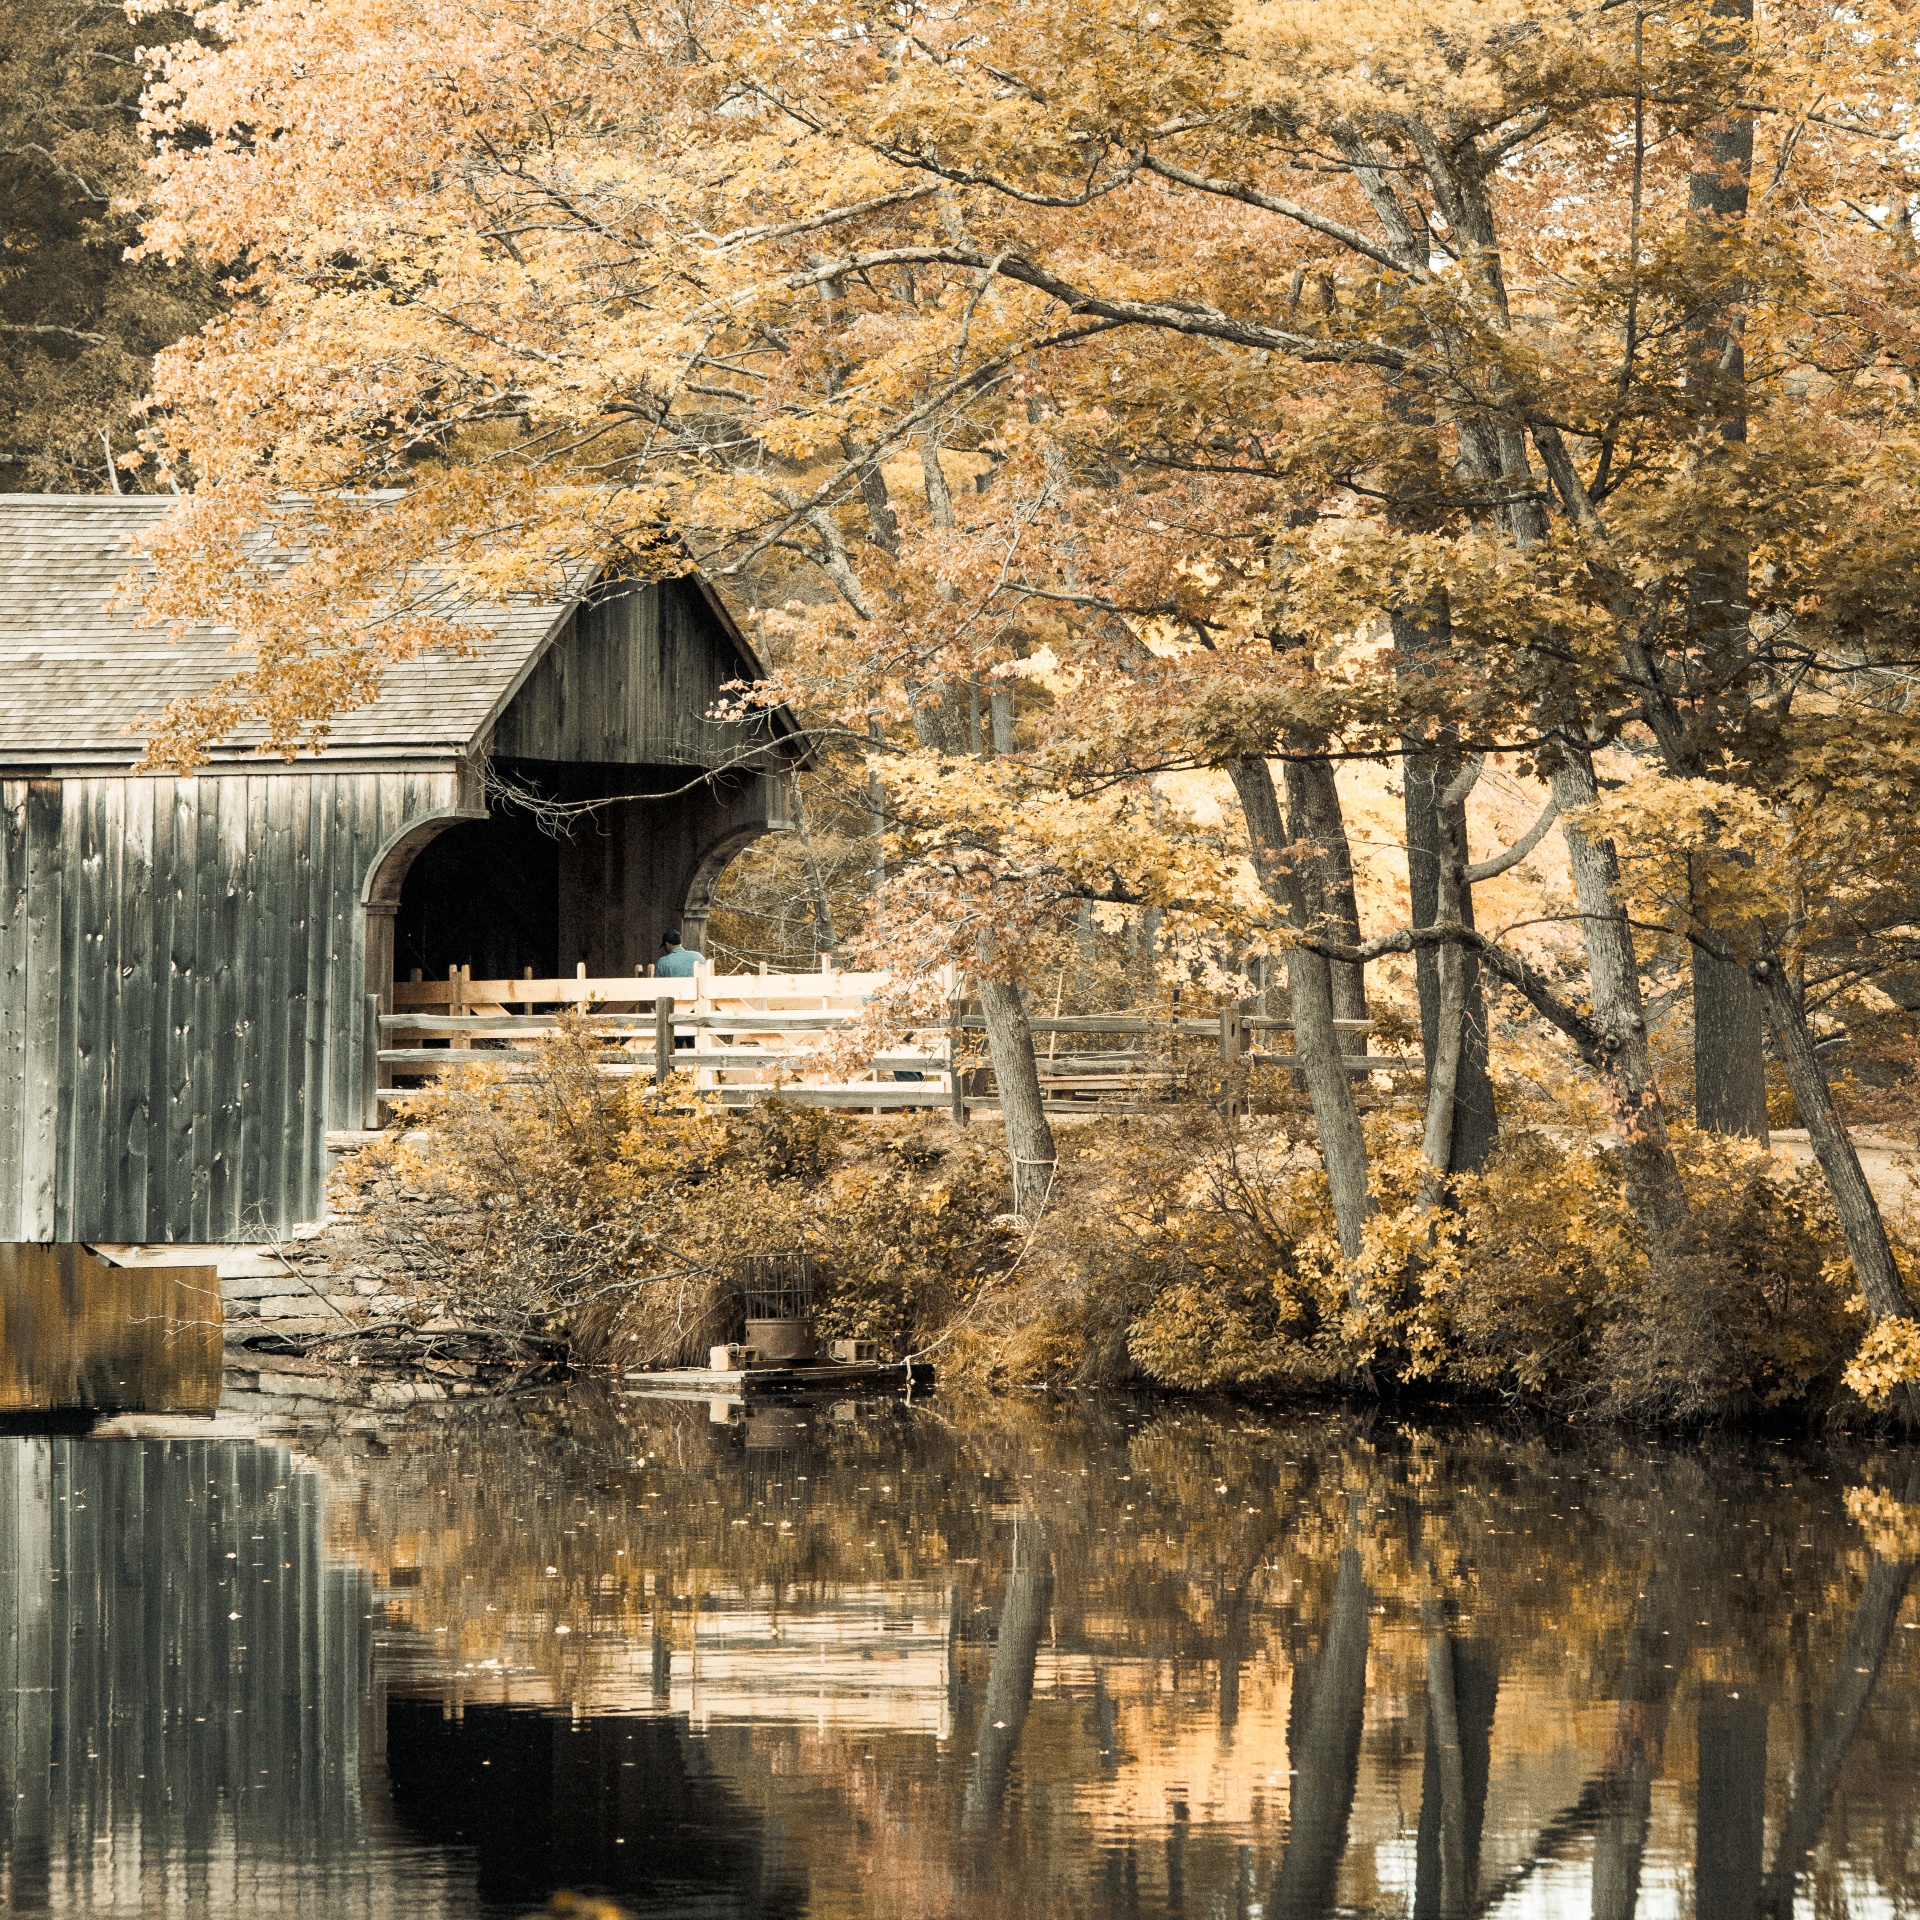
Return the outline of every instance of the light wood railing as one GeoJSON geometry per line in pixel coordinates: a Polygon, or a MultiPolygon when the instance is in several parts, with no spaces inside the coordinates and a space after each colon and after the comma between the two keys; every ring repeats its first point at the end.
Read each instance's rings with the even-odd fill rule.
{"type": "MultiPolygon", "coordinates": [[[[970,1111],[999,1105],[990,1069],[976,1038],[985,1028],[949,969],[945,1023],[912,1031],[851,1071],[828,1056],[828,1045],[887,985],[883,973],[723,974],[703,966],[687,977],[572,977],[477,980],[461,969],[445,980],[395,983],[392,1012],[378,1015],[377,1100],[381,1111],[434,1093],[436,1082],[461,1066],[487,1064],[510,1079],[531,1077],[565,1016],[585,1019],[599,1045],[595,1069],[613,1078],[690,1074],[695,1088],[736,1106],[775,1095],[801,1103],[869,1110],[945,1109],[963,1125],[970,1111]]],[[[1093,1014],[1033,1017],[1043,1093],[1049,1107],[1112,1112],[1167,1098],[1182,1054],[1217,1051],[1221,1061],[1292,1069],[1297,1057],[1267,1044],[1291,1024],[1229,1008],[1214,1014],[1093,1014]]],[[[1408,1059],[1349,1054],[1348,1071],[1408,1070],[1408,1059]]],[[[1335,1026],[1364,1046],[1372,1022],[1342,1021],[1335,1026]]]]}

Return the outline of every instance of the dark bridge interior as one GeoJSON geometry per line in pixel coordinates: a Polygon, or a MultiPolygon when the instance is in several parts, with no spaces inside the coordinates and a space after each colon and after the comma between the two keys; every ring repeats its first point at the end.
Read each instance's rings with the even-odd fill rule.
{"type": "Polygon", "coordinates": [[[415,856],[402,883],[394,930],[394,977],[444,979],[455,966],[469,967],[475,980],[572,975],[582,963],[590,977],[628,976],[656,962],[666,928],[682,926],[697,946],[707,896],[719,867],[768,827],[767,798],[756,775],[737,773],[706,775],[685,767],[574,764],[514,759],[498,763],[513,785],[555,802],[604,802],[546,827],[528,806],[497,800],[489,819],[448,825],[415,856]]]}
{"type": "Polygon", "coordinates": [[[550,978],[560,973],[560,895],[561,843],[522,808],[499,808],[488,820],[459,823],[444,830],[417,856],[404,881],[395,927],[395,968],[400,979],[417,969],[427,979],[445,979],[454,966],[470,966],[476,980],[518,977],[530,966],[537,977],[550,978]]]}

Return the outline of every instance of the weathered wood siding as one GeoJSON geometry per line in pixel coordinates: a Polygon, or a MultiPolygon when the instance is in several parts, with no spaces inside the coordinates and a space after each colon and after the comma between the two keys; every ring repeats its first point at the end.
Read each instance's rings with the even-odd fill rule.
{"type": "Polygon", "coordinates": [[[361,892],[379,852],[411,823],[458,807],[454,774],[341,771],[146,778],[128,775],[0,783],[0,1241],[254,1242],[321,1212],[327,1128],[360,1125],[365,1051],[366,934],[361,892]]]}
{"type": "Polygon", "coordinates": [[[530,675],[494,728],[491,750],[501,758],[628,765],[727,766],[739,764],[761,737],[745,728],[706,719],[728,683],[754,677],[694,583],[675,580],[631,591],[580,609],[530,675]]]}

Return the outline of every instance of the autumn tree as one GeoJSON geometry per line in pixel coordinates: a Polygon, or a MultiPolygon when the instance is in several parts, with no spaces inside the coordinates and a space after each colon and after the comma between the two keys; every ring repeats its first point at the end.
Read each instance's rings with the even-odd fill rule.
{"type": "Polygon", "coordinates": [[[93,0],[8,0],[0,10],[0,358],[0,489],[103,492],[138,484],[113,466],[134,447],[132,409],[146,394],[154,354],[200,326],[217,304],[213,275],[206,264],[129,263],[124,254],[137,241],[148,151],[140,123],[144,48],[177,40],[189,29],[185,13],[165,10],[131,22],[123,8],[93,0]]]}

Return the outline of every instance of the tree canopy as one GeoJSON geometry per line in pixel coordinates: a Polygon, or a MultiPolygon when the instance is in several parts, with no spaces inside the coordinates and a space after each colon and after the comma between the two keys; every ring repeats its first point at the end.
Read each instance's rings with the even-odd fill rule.
{"type": "Polygon", "coordinates": [[[91,0],[7,0],[0,13],[0,340],[0,488],[95,492],[130,483],[111,464],[131,451],[135,427],[130,411],[146,395],[154,353],[200,326],[216,304],[213,276],[204,265],[132,264],[123,257],[140,236],[137,206],[146,186],[140,104],[147,75],[142,48],[179,39],[189,25],[182,11],[156,11],[135,24],[120,7],[91,0]]]}

